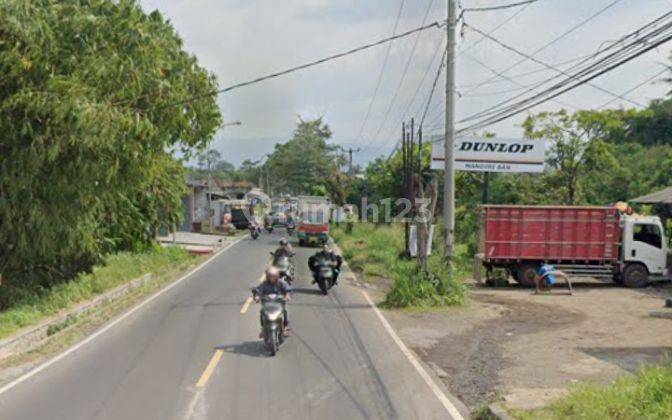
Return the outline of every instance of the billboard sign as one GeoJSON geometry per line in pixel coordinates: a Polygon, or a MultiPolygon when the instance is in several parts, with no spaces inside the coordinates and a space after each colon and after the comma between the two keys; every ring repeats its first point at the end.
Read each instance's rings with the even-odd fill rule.
{"type": "MultiPolygon", "coordinates": [[[[542,139],[519,139],[462,137],[455,140],[454,149],[455,170],[478,172],[511,172],[515,173],[530,172],[544,172],[546,141],[542,139]]],[[[444,142],[439,138],[433,140],[431,169],[444,170],[444,142]]]]}

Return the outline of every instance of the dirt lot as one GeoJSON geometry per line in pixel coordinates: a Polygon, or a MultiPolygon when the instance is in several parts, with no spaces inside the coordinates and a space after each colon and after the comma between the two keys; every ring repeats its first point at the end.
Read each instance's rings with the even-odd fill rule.
{"type": "Polygon", "coordinates": [[[472,408],[496,400],[503,400],[511,408],[530,408],[544,404],[561,395],[569,384],[583,380],[608,381],[625,372],[633,372],[643,363],[660,361],[668,352],[672,358],[672,309],[664,309],[665,297],[672,297],[672,285],[667,283],[638,290],[616,287],[612,285],[588,282],[577,284],[574,296],[560,295],[560,288],[551,295],[533,295],[530,290],[512,286],[496,289],[474,286],[471,292],[471,301],[467,307],[439,312],[419,313],[387,310],[386,314],[407,343],[442,377],[452,393],[472,408]]]}

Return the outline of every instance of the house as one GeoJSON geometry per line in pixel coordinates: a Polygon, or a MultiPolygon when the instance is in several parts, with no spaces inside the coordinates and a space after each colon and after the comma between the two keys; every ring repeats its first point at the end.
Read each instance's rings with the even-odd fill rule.
{"type": "Polygon", "coordinates": [[[212,180],[202,179],[187,179],[188,192],[183,198],[184,218],[182,224],[178,227],[178,231],[195,232],[200,232],[204,230],[209,230],[209,226],[216,227],[220,224],[222,214],[231,200],[244,200],[250,203],[257,202],[266,205],[270,204],[270,200],[264,192],[255,188],[251,182],[241,182],[223,181],[212,177],[212,180]]]}

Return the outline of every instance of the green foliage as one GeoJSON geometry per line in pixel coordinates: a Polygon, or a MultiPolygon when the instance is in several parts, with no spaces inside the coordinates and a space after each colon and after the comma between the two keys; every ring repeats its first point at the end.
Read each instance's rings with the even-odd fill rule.
{"type": "Polygon", "coordinates": [[[295,194],[310,193],[317,194],[327,192],[332,184],[329,180],[338,174],[339,162],[338,148],[327,143],[332,135],[330,128],[320,118],[313,120],[304,120],[300,118],[291,140],[283,144],[276,144],[274,152],[270,155],[266,164],[266,168],[272,176],[272,185],[274,190],[295,194]]]}
{"type": "Polygon", "coordinates": [[[393,281],[383,305],[387,307],[428,307],[463,304],[466,299],[467,290],[461,279],[464,277],[464,260],[460,260],[459,269],[451,273],[438,251],[433,253],[428,262],[428,273],[420,272],[415,261],[399,257],[404,248],[403,229],[401,224],[379,225],[371,223],[355,223],[352,233],[347,234],[344,228],[332,228],[332,236],[341,248],[351,268],[359,273],[367,280],[378,278],[385,278],[393,281]]]}
{"type": "Polygon", "coordinates": [[[92,298],[149,272],[158,277],[175,270],[183,270],[193,262],[193,257],[180,248],[163,248],[155,246],[142,253],[132,253],[124,252],[107,256],[102,265],[94,267],[92,273],[79,275],[70,282],[59,284],[51,288],[42,288],[36,285],[32,288],[11,286],[0,288],[0,338],[6,337],[21,328],[35,324],[44,318],[56,314],[60,311],[92,298]]]}
{"type": "Polygon", "coordinates": [[[642,419],[669,419],[672,412],[672,365],[668,364],[644,368],[634,376],[624,376],[607,386],[603,386],[595,384],[585,384],[574,387],[568,396],[563,397],[556,402],[547,407],[527,412],[523,411],[514,412],[514,417],[522,419],[584,419],[588,420],[609,419],[635,420],[642,419]]]}
{"type": "Polygon", "coordinates": [[[171,152],[176,149],[202,148],[220,124],[220,115],[213,96],[185,102],[187,98],[215,90],[216,86],[213,76],[198,66],[196,59],[182,50],[182,42],[171,25],[157,11],[146,15],[135,1],[81,0],[4,0],[0,5],[0,125],[0,269],[12,289],[22,282],[45,287],[89,268],[108,252],[146,248],[161,225],[169,226],[180,218],[184,176],[181,164],[172,158],[171,152]]]}

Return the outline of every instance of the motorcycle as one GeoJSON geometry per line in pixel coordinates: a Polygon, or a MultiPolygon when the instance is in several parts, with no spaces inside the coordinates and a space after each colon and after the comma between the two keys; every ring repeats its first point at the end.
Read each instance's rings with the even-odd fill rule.
{"type": "Polygon", "coordinates": [[[265,344],[271,356],[275,356],[280,346],[284,340],[283,330],[285,321],[284,316],[285,296],[274,294],[261,296],[261,302],[262,336],[265,344]]]}
{"type": "Polygon", "coordinates": [[[249,229],[251,237],[255,240],[259,237],[261,230],[261,228],[256,224],[252,224],[252,222],[249,226],[249,229]]]}
{"type": "Polygon", "coordinates": [[[264,226],[268,233],[272,233],[274,228],[273,227],[273,221],[267,217],[264,221],[264,226]]]}
{"type": "Polygon", "coordinates": [[[318,286],[322,292],[323,296],[328,294],[328,290],[332,288],[334,284],[335,270],[334,263],[324,258],[320,258],[317,262],[315,268],[317,272],[317,279],[316,279],[318,286]]]}
{"type": "Polygon", "coordinates": [[[296,228],[296,225],[294,221],[293,220],[289,220],[286,225],[286,230],[288,235],[291,236],[292,236],[296,228]]]}
{"type": "Polygon", "coordinates": [[[289,284],[293,282],[294,278],[295,270],[294,266],[290,258],[292,256],[284,254],[276,256],[272,251],[271,254],[273,257],[272,265],[278,269],[280,273],[281,278],[289,284]]]}

